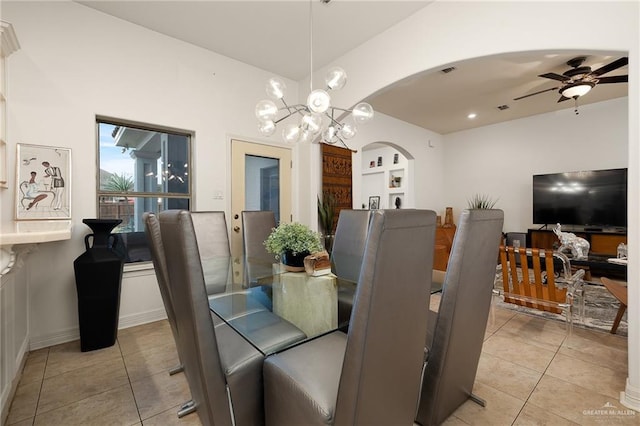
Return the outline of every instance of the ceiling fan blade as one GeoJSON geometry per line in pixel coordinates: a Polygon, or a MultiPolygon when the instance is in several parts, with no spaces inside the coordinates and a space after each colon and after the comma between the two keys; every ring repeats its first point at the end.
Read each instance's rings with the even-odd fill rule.
{"type": "Polygon", "coordinates": [[[571,99],[571,98],[566,97],[562,95],[557,102],[558,103],[571,99]]]}
{"type": "Polygon", "coordinates": [[[562,75],[555,73],[547,73],[539,75],[539,77],[547,78],[560,81],[563,82],[569,79],[567,76],[562,75]]]}
{"type": "Polygon", "coordinates": [[[628,57],[622,57],[592,72],[591,74],[595,76],[598,76],[609,72],[624,66],[628,64],[628,57]]]}
{"type": "Polygon", "coordinates": [[[616,83],[627,82],[628,82],[628,75],[620,75],[622,76],[617,76],[603,77],[598,79],[598,84],[616,83]]]}
{"type": "Polygon", "coordinates": [[[516,98],[512,99],[515,101],[515,100],[519,100],[525,98],[539,94],[550,91],[556,90],[560,87],[553,87],[555,88],[551,88],[543,90],[529,94],[516,98]]]}

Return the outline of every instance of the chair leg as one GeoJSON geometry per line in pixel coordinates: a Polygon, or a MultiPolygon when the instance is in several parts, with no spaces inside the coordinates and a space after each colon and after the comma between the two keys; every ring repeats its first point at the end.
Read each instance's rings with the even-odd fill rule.
{"type": "Polygon", "coordinates": [[[621,303],[616,316],[610,332],[611,334],[615,334],[622,318],[625,312],[627,307],[626,305],[621,303]]]}
{"type": "Polygon", "coordinates": [[[483,399],[472,393],[471,393],[469,397],[470,401],[471,400],[482,407],[486,407],[486,401],[483,399]]]}
{"type": "Polygon", "coordinates": [[[174,367],[169,370],[169,375],[174,375],[176,374],[184,371],[184,368],[182,364],[180,364],[174,367]]]}
{"type": "Polygon", "coordinates": [[[194,402],[195,401],[191,400],[189,401],[184,403],[179,409],[177,414],[178,418],[181,418],[187,415],[196,411],[196,407],[194,402]]]}
{"type": "Polygon", "coordinates": [[[575,303],[575,299],[574,295],[567,294],[567,300],[563,307],[565,315],[566,331],[566,337],[565,342],[568,347],[571,347],[572,336],[573,332],[574,313],[575,303]]]}

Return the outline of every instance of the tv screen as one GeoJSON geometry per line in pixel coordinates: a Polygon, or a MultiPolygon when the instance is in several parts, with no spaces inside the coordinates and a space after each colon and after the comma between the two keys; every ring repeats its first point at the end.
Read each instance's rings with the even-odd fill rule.
{"type": "Polygon", "coordinates": [[[627,168],[616,169],[585,171],[533,175],[533,224],[554,224],[602,227],[627,227],[627,168]]]}

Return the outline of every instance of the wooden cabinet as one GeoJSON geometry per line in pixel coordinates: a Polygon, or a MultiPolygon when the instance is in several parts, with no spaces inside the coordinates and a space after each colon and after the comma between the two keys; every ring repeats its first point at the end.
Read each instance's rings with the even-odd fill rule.
{"type": "MultiPolygon", "coordinates": [[[[566,231],[574,233],[577,236],[586,239],[590,244],[590,253],[601,255],[609,255],[614,258],[617,253],[617,246],[621,243],[627,243],[627,232],[588,231],[566,231]]],[[[558,239],[552,230],[542,230],[528,229],[528,247],[555,249],[559,247],[560,243],[558,239]]]]}
{"type": "Polygon", "coordinates": [[[591,252],[599,254],[609,254],[613,256],[617,255],[617,248],[620,243],[627,244],[627,234],[591,234],[590,236],[591,252]]]}

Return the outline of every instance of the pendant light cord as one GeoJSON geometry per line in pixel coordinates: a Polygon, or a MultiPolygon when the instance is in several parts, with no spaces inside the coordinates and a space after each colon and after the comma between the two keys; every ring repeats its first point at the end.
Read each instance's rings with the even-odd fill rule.
{"type": "Polygon", "coordinates": [[[310,63],[310,94],[313,90],[313,15],[312,17],[313,0],[309,0],[309,24],[310,32],[309,41],[310,63]]]}

